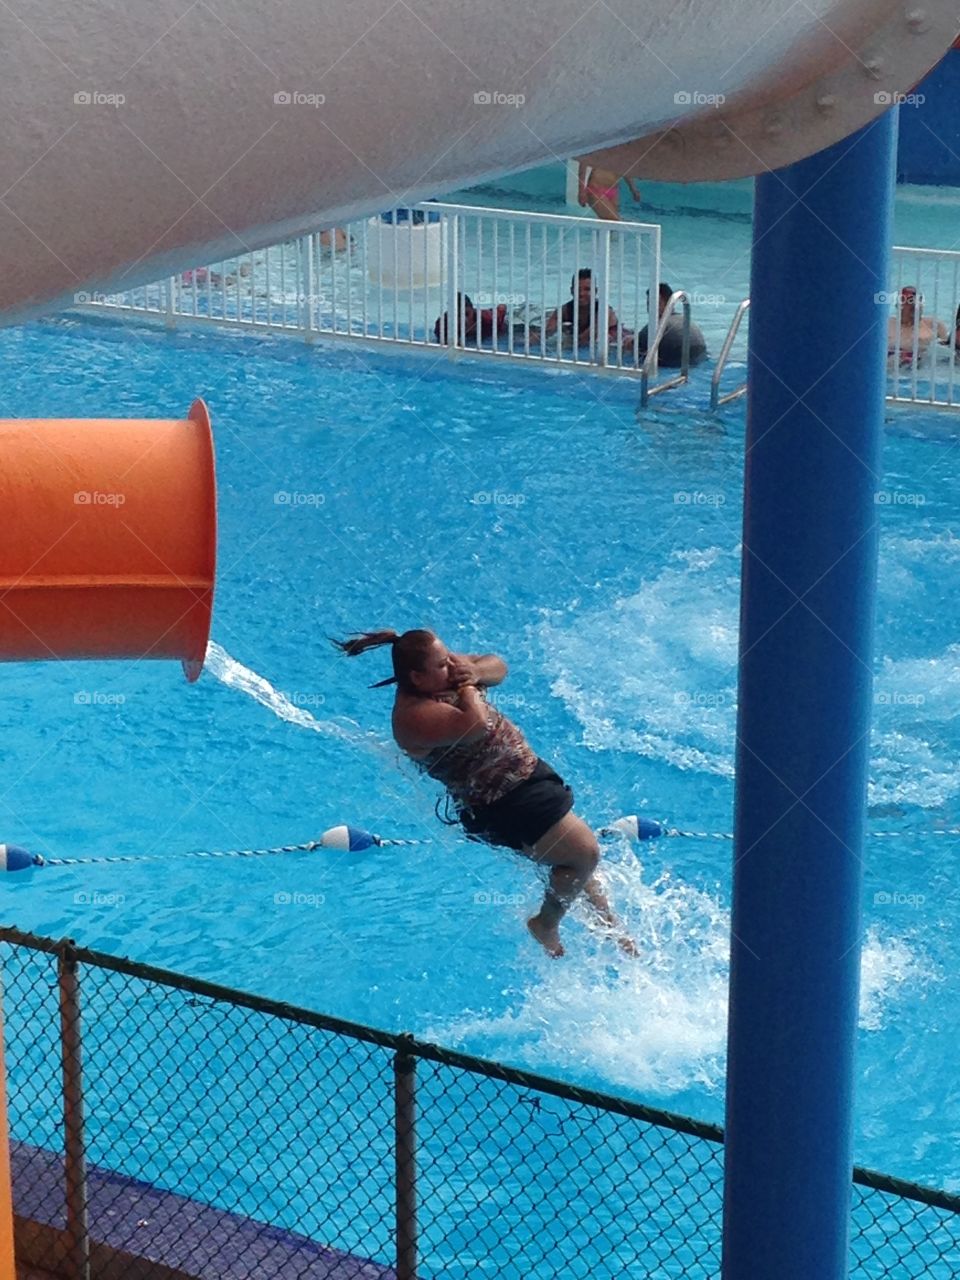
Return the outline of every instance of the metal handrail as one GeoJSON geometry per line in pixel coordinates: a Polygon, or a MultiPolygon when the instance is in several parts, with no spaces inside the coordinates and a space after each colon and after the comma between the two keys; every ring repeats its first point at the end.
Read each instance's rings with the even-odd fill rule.
{"type": "Polygon", "coordinates": [[[741,301],[737,308],[724,342],[714,370],[711,382],[710,409],[714,412],[721,406],[743,396],[747,389],[747,382],[721,398],[719,388],[720,379],[743,318],[750,306],[750,298],[741,301]]]}
{"type": "Polygon", "coordinates": [[[660,320],[652,343],[648,343],[648,348],[641,370],[641,390],[640,409],[646,408],[651,397],[688,381],[689,377],[691,309],[689,297],[684,290],[676,290],[671,296],[660,320]],[[683,304],[683,328],[680,373],[676,376],[651,388],[649,384],[650,375],[656,365],[659,347],[667,327],[673,316],[673,308],[678,302],[683,304]]]}

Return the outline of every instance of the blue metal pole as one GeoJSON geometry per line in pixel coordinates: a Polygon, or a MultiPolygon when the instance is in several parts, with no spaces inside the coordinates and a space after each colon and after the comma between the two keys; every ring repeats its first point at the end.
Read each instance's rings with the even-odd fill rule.
{"type": "Polygon", "coordinates": [[[757,180],[753,246],[742,582],[727,1097],[723,1280],[840,1280],[848,1274],[854,1060],[859,989],[861,865],[872,685],[872,632],[877,553],[875,506],[884,405],[886,308],[875,296],[887,289],[895,152],[893,112],[827,151],[757,180]]]}

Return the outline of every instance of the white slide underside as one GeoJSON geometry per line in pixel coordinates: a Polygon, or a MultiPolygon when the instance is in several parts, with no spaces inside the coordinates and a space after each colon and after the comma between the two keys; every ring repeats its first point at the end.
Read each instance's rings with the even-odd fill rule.
{"type": "Polygon", "coordinates": [[[0,6],[2,241],[0,308],[7,323],[59,307],[81,289],[121,289],[311,230],[436,195],[532,165],[586,154],[636,177],[691,181],[751,175],[803,158],[851,134],[912,88],[949,48],[960,22],[956,0],[933,0],[913,6],[888,0],[400,0],[83,0],[72,5],[14,0],[0,6]]]}

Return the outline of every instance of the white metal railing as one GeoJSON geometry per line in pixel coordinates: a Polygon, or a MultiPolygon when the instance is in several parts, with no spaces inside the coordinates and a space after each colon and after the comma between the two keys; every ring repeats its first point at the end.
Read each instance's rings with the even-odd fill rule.
{"type": "Polygon", "coordinates": [[[616,373],[638,374],[643,360],[636,339],[642,325],[655,329],[660,260],[660,227],[654,224],[614,222],[431,202],[247,253],[119,294],[79,293],[74,306],[151,316],[173,326],[186,322],[398,344],[406,347],[444,349],[452,357],[468,353],[563,367],[587,366],[616,373]]]}
{"type": "MultiPolygon", "coordinates": [[[[288,241],[120,293],[77,293],[75,307],[153,318],[171,327],[186,323],[222,325],[311,337],[324,336],[445,352],[453,359],[465,353],[563,368],[580,367],[649,379],[656,374],[656,353],[649,357],[638,331],[656,332],[660,260],[660,226],[438,203],[429,203],[288,241]]],[[[960,252],[896,246],[893,250],[891,288],[876,299],[888,312],[888,401],[960,408],[960,252]],[[901,304],[911,288],[916,292],[916,310],[901,304]]],[[[711,408],[742,396],[745,384],[721,398],[718,385],[745,308],[741,303],[712,374],[711,408]]]]}
{"type": "Polygon", "coordinates": [[[691,307],[689,297],[684,290],[676,290],[671,295],[656,328],[653,341],[649,343],[641,369],[641,395],[639,409],[646,409],[651,397],[683,384],[689,380],[691,323],[691,307]],[[680,372],[671,378],[651,388],[649,380],[657,368],[658,353],[667,329],[674,317],[674,309],[677,304],[682,305],[682,326],[680,372]]]}
{"type": "Polygon", "coordinates": [[[747,393],[747,381],[720,397],[720,381],[742,321],[750,306],[750,299],[744,299],[738,305],[715,366],[711,380],[710,408],[715,412],[719,407],[740,398],[747,393]]]}
{"type": "Polygon", "coordinates": [[[894,246],[890,290],[877,296],[877,302],[888,309],[888,400],[960,408],[960,252],[894,246]]]}

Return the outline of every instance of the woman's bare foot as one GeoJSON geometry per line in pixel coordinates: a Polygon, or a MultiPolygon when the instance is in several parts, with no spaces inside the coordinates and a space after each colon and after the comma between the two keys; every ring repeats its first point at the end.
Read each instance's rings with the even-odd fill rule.
{"type": "Polygon", "coordinates": [[[553,958],[561,957],[566,953],[560,939],[557,924],[552,925],[542,921],[540,914],[529,919],[527,923],[528,928],[533,936],[553,958]]]}

